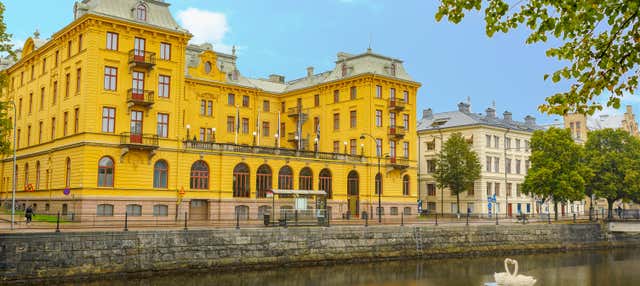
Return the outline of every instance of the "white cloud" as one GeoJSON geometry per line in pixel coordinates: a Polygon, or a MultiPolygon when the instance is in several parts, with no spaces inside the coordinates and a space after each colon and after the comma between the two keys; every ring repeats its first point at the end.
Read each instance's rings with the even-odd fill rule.
{"type": "Polygon", "coordinates": [[[231,30],[225,14],[218,12],[203,10],[191,7],[177,12],[177,17],[183,27],[190,31],[193,35],[191,42],[196,44],[200,44],[206,42],[213,44],[214,50],[223,52],[230,53],[232,48],[231,45],[223,43],[225,37],[231,30]]]}

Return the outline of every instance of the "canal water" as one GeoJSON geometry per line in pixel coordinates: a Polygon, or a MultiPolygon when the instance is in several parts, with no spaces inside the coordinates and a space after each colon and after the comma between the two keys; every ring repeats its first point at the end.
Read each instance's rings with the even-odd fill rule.
{"type": "MultiPolygon", "coordinates": [[[[310,285],[315,286],[367,285],[402,286],[416,285],[425,286],[481,286],[488,282],[493,282],[493,272],[504,272],[504,257],[482,257],[478,258],[443,259],[435,260],[412,260],[343,265],[277,269],[273,270],[222,273],[200,272],[158,274],[144,278],[111,278],[102,281],[84,282],[72,282],[61,284],[50,283],[50,285],[77,285],[81,286],[132,285],[186,286],[207,285],[276,286],[310,285]]],[[[572,285],[591,286],[640,285],[640,249],[617,249],[604,251],[586,251],[509,256],[519,261],[519,274],[535,277],[538,281],[535,285],[543,286],[556,285],[568,286],[572,285]]]]}

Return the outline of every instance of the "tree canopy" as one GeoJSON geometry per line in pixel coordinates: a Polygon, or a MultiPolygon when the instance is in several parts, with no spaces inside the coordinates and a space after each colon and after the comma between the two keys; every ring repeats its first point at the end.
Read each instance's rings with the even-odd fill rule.
{"type": "MultiPolygon", "coordinates": [[[[4,101],[6,100],[6,93],[5,95],[8,80],[6,72],[0,70],[0,154],[8,154],[11,148],[10,139],[8,136],[12,127],[8,114],[12,106],[4,101]]],[[[6,32],[6,25],[4,21],[4,14],[5,8],[4,4],[0,1],[0,55],[7,54],[11,57],[14,57],[14,53],[12,49],[13,46],[10,41],[11,35],[6,32]]]]}
{"type": "Polygon", "coordinates": [[[478,156],[472,149],[463,136],[459,133],[454,133],[445,143],[438,155],[438,161],[434,177],[440,188],[449,188],[452,194],[457,196],[456,197],[459,214],[460,206],[459,194],[466,191],[473,189],[475,181],[480,178],[481,166],[479,162],[478,156]]]}
{"type": "Polygon", "coordinates": [[[550,128],[549,130],[543,131],[539,130],[534,132],[531,138],[531,167],[528,171],[522,186],[523,193],[530,195],[534,195],[546,201],[553,200],[556,219],[557,221],[557,203],[584,199],[584,192],[585,182],[582,175],[587,172],[581,158],[583,152],[582,147],[574,142],[568,129],[550,128]]]}
{"type": "Polygon", "coordinates": [[[611,218],[612,211],[614,202],[621,199],[633,200],[639,196],[640,180],[640,141],[623,130],[604,129],[592,131],[588,134],[588,139],[585,145],[585,159],[587,165],[594,174],[586,183],[587,188],[592,189],[594,194],[598,197],[607,199],[608,204],[609,216],[611,218]]]}
{"type": "Polygon", "coordinates": [[[487,35],[491,37],[497,32],[506,33],[523,25],[531,31],[525,43],[545,42],[551,37],[558,39],[562,44],[547,50],[546,56],[570,63],[559,70],[543,76],[545,80],[550,77],[553,82],[558,82],[564,79],[571,83],[570,89],[548,96],[545,103],[539,106],[540,111],[560,115],[572,112],[591,114],[602,107],[597,101],[597,97],[606,92],[609,97],[606,105],[619,109],[621,97],[626,94],[634,94],[638,84],[638,65],[640,61],[640,20],[639,16],[640,0],[526,0],[514,1],[512,6],[505,0],[440,0],[440,5],[435,16],[437,22],[446,17],[450,22],[458,23],[464,18],[466,12],[484,8],[487,35]]]}

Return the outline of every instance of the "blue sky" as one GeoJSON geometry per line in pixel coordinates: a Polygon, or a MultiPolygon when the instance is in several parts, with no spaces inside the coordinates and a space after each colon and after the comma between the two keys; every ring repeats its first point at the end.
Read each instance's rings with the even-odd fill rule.
{"type": "MultiPolygon", "coordinates": [[[[410,75],[422,85],[418,97],[418,113],[430,106],[436,113],[455,109],[457,103],[470,97],[473,112],[482,112],[495,101],[499,113],[509,109],[518,120],[529,114],[538,118],[538,123],[549,123],[555,118],[538,113],[537,106],[544,102],[545,97],[566,88],[566,84],[556,84],[543,80],[543,75],[561,67],[562,63],[545,56],[545,50],[553,44],[524,45],[527,30],[520,30],[507,34],[498,34],[490,39],[485,35],[482,15],[473,12],[460,24],[456,25],[445,22],[436,23],[434,16],[439,1],[409,0],[400,1],[386,0],[316,0],[312,1],[290,0],[269,1],[265,0],[166,0],[172,3],[171,10],[181,24],[193,32],[195,41],[208,41],[214,43],[214,49],[228,52],[232,44],[238,47],[240,71],[247,77],[265,77],[270,73],[284,74],[288,80],[305,76],[307,66],[314,66],[317,73],[333,67],[337,52],[361,53],[365,51],[370,41],[374,52],[401,59],[410,75]]],[[[9,33],[13,34],[15,42],[21,44],[38,29],[43,37],[48,37],[71,21],[74,0],[5,0],[5,19],[9,33]]],[[[625,101],[634,105],[634,110],[640,110],[640,103],[636,96],[625,101]]]]}

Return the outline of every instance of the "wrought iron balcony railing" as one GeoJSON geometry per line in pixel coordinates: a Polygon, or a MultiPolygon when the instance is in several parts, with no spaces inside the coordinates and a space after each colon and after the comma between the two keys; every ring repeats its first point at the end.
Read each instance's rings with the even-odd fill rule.
{"type": "Polygon", "coordinates": [[[132,103],[135,105],[146,106],[150,106],[154,104],[154,91],[132,88],[127,91],[127,102],[132,103]]]}
{"type": "Polygon", "coordinates": [[[145,134],[128,132],[120,133],[121,140],[120,145],[131,148],[138,149],[156,149],[159,145],[158,140],[158,136],[154,134],[145,134]]]}
{"type": "Polygon", "coordinates": [[[128,61],[130,66],[134,66],[139,67],[150,69],[154,67],[156,63],[156,53],[144,50],[133,49],[129,51],[129,59],[128,61]]]}
{"type": "Polygon", "coordinates": [[[396,98],[394,99],[389,99],[389,108],[393,110],[402,110],[404,109],[406,104],[403,100],[396,98]]]}

